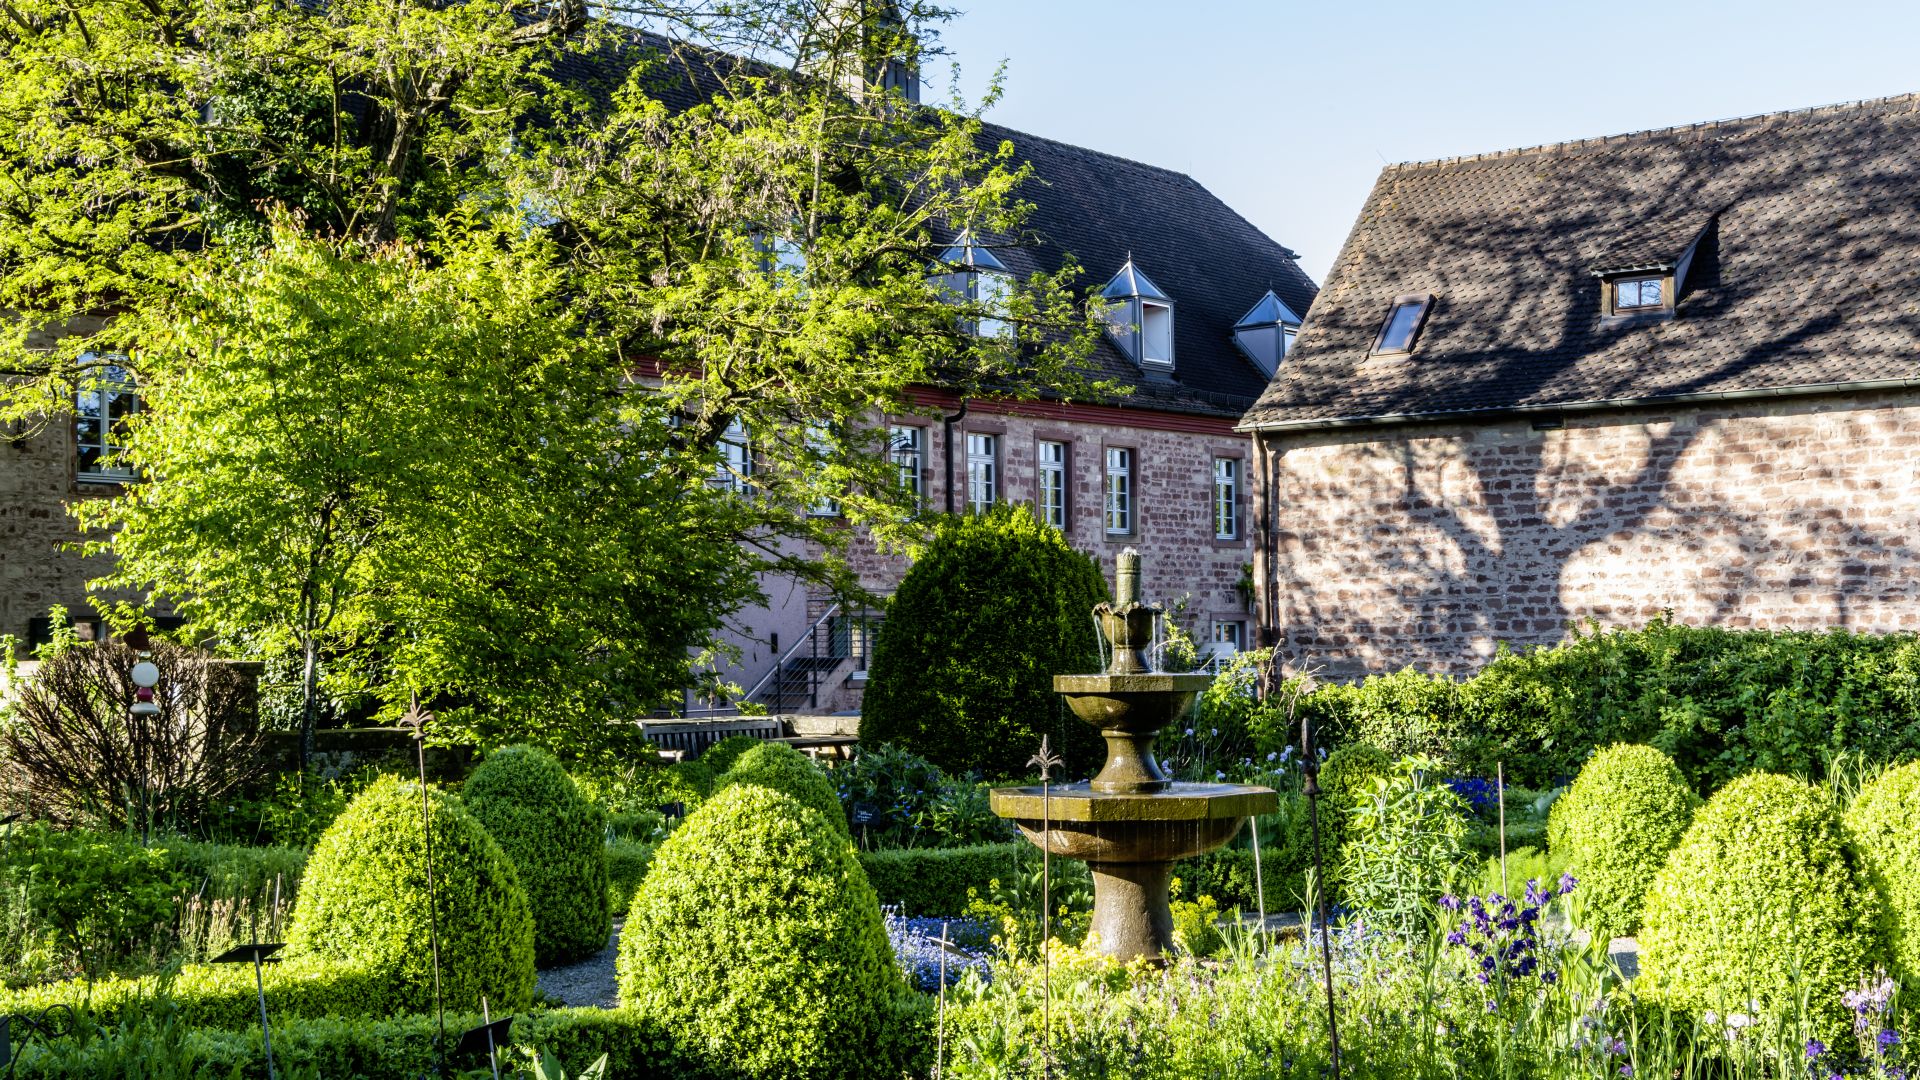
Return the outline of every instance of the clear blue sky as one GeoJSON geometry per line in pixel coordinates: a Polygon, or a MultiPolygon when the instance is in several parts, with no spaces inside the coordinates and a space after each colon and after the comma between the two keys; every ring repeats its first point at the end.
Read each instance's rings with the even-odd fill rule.
{"type": "MultiPolygon", "coordinates": [[[[977,96],[1000,60],[1007,60],[1006,97],[987,116],[1016,128],[1187,172],[1280,242],[1299,252],[1308,274],[1322,282],[1383,162],[1429,159],[1920,90],[1920,2],[1749,0],[1743,3],[1578,3],[1568,0],[1433,2],[1186,0],[951,0],[966,12],[942,32],[970,97],[977,96]]],[[[949,72],[938,62],[926,72],[925,99],[945,100],[949,72]]]]}

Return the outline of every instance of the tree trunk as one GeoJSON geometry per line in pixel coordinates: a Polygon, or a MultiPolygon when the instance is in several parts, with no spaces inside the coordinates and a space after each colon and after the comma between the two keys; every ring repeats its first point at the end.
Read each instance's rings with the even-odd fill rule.
{"type": "Polygon", "coordinates": [[[314,748],[314,737],[317,721],[317,641],[310,627],[304,635],[303,648],[303,697],[298,749],[298,770],[303,786],[314,748]]]}

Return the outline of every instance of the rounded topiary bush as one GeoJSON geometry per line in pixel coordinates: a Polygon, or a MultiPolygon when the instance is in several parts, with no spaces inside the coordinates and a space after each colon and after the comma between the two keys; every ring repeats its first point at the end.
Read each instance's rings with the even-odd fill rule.
{"type": "Polygon", "coordinates": [[[1098,565],[1025,507],[1002,505],[983,515],[949,519],[902,580],[879,632],[863,702],[859,736],[865,746],[893,742],[925,757],[953,775],[981,772],[991,777],[1024,776],[1044,734],[1067,761],[1068,778],[1089,775],[1104,757],[1104,744],[1093,727],[1071,716],[1051,686],[1054,675],[1097,672],[1102,664],[1090,610],[1109,596],[1098,565]]]}
{"type": "Polygon", "coordinates": [[[849,844],[819,814],[782,792],[750,783],[724,788],[685,821],[658,850],[626,920],[617,962],[620,1003],[666,1025],[683,1049],[761,1080],[790,1078],[894,1077],[904,1065],[876,1047],[905,1043],[895,1025],[908,1007],[908,992],[893,957],[876,897],[849,844]]]}
{"type": "Polygon", "coordinates": [[[558,761],[545,751],[525,746],[509,746],[490,755],[466,781],[462,799],[476,819],[492,834],[515,868],[534,915],[535,961],[542,967],[591,955],[606,946],[611,930],[606,859],[606,815],[580,792],[558,761]]]}
{"type": "MultiPolygon", "coordinates": [[[[1338,866],[1342,849],[1354,834],[1355,810],[1362,797],[1373,790],[1375,781],[1392,773],[1394,762],[1387,754],[1371,743],[1358,741],[1345,744],[1332,752],[1320,766],[1318,784],[1322,793],[1317,809],[1320,843],[1320,861],[1324,876],[1319,887],[1330,890],[1338,880],[1338,866]]],[[[1313,839],[1309,815],[1303,808],[1290,819],[1295,834],[1286,847],[1291,851],[1299,851],[1304,870],[1313,868],[1313,839]]]]}
{"type": "MultiPolygon", "coordinates": [[[[424,1012],[433,1009],[433,975],[420,785],[385,776],[360,793],[322,834],[306,866],[289,933],[289,953],[363,964],[394,989],[393,1012],[424,1012]]],[[[528,1007],[535,983],[533,920],[514,868],[493,837],[453,794],[430,788],[434,893],[444,1000],[447,1010],[478,1011],[483,994],[495,1013],[528,1007]]]]}
{"type": "Polygon", "coordinates": [[[1837,806],[1824,792],[1799,781],[1772,774],[1750,774],[1724,787],[1701,808],[1646,892],[1641,934],[1641,974],[1635,985],[1642,996],[1697,1013],[1746,1011],[1751,1000],[1765,1010],[1792,1012],[1803,999],[1816,1032],[1831,1044],[1851,1030],[1840,998],[1885,959],[1879,929],[1881,905],[1859,859],[1849,845],[1837,806]]]}
{"type": "Polygon", "coordinates": [[[1886,772],[1862,789],[1844,817],[1876,888],[1886,902],[1891,958],[1908,984],[1920,984],[1920,762],[1914,762],[1886,772]]]}
{"type": "Polygon", "coordinates": [[[749,735],[733,735],[720,740],[703,752],[698,759],[717,777],[731,768],[741,755],[758,746],[764,741],[749,735]]]}
{"type": "Polygon", "coordinates": [[[820,814],[823,821],[845,836],[851,837],[850,826],[835,788],[822,770],[803,754],[784,743],[762,742],[740,755],[733,765],[716,783],[716,791],[738,785],[755,785],[781,792],[820,814]]]}
{"type": "Polygon", "coordinates": [[[1620,744],[1598,752],[1585,764],[1571,788],[1553,804],[1549,821],[1550,849],[1566,858],[1569,871],[1580,881],[1574,898],[1581,923],[1600,941],[1626,935],[1638,930],[1646,889],[1688,827],[1698,801],[1675,764],[1661,752],[1648,746],[1620,744]]]}

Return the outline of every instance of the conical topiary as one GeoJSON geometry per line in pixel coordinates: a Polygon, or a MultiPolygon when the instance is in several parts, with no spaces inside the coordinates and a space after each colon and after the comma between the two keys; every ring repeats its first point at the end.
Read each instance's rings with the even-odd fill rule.
{"type": "Polygon", "coordinates": [[[1879,893],[1886,900],[1891,957],[1907,985],[1920,985],[1920,761],[1889,770],[1864,787],[1846,813],[1845,820],[1879,893]]]}
{"type": "Polygon", "coordinates": [[[606,862],[606,814],[583,796],[558,761],[541,749],[513,745],[490,754],[464,785],[463,799],[470,811],[495,838],[514,866],[533,913],[536,963],[542,967],[586,957],[606,947],[611,931],[606,862]]]}
{"type": "Polygon", "coordinates": [[[1580,882],[1573,899],[1582,925],[1601,941],[1634,933],[1639,927],[1646,890],[1691,821],[1698,800],[1671,759],[1650,746],[1619,744],[1596,753],[1582,768],[1572,787],[1552,806],[1549,824],[1550,849],[1568,858],[1568,869],[1580,882]]]}
{"type": "Polygon", "coordinates": [[[762,786],[787,794],[809,808],[819,812],[824,821],[844,835],[851,836],[850,826],[835,788],[823,771],[803,754],[784,743],[764,742],[745,751],[716,782],[716,790],[742,784],[762,786]]]}
{"type": "Polygon", "coordinates": [[[1857,854],[1850,846],[1837,808],[1827,793],[1792,778],[1752,773],[1722,788],[1700,810],[1648,889],[1639,940],[1641,972],[1635,990],[1643,997],[1699,1014],[1760,1011],[1793,1014],[1804,1000],[1813,1035],[1833,1044],[1850,1033],[1850,1020],[1840,999],[1886,959],[1880,928],[1881,905],[1857,854]]]}
{"type": "Polygon", "coordinates": [[[752,784],[737,784],[721,790],[681,825],[657,852],[625,923],[617,963],[620,1004],[666,1026],[684,1051],[757,1080],[833,1080],[900,1076],[906,1064],[889,1048],[912,1044],[898,1025],[911,997],[896,966],[875,895],[845,836],[787,793],[752,784]]]}
{"type": "MultiPolygon", "coordinates": [[[[289,953],[356,962],[387,980],[394,989],[398,1013],[433,1010],[433,966],[420,785],[386,776],[360,793],[321,836],[307,864],[289,933],[289,953]]],[[[513,867],[496,841],[453,794],[430,788],[434,900],[444,1006],[449,1010],[478,1011],[483,995],[496,1014],[529,1006],[534,988],[533,920],[513,867]]]]}

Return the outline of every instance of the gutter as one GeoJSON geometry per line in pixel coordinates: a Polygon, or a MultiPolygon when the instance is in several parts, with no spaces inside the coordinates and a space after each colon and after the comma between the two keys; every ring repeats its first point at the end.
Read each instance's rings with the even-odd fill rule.
{"type": "Polygon", "coordinates": [[[1790,386],[1539,404],[1431,412],[1360,415],[1291,421],[1240,423],[1234,430],[1252,434],[1382,426],[1405,426],[1468,419],[1483,420],[1551,413],[1582,413],[1694,403],[1748,401],[1920,388],[1920,378],[1804,384],[1790,386]]]}
{"type": "Polygon", "coordinates": [[[969,410],[969,399],[961,397],[957,412],[942,417],[943,427],[943,453],[945,472],[945,512],[950,515],[954,514],[956,506],[954,484],[955,476],[954,425],[965,419],[969,410]]]}

